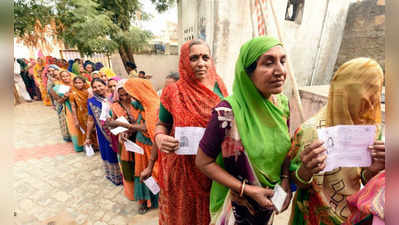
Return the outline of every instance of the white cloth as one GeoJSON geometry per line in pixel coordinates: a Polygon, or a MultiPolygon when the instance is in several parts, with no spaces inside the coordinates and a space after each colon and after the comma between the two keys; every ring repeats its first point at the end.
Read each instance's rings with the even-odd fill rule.
{"type": "Polygon", "coordinates": [[[21,73],[21,69],[19,64],[15,59],[14,64],[14,74],[20,74],[21,73]]]}
{"type": "Polygon", "coordinates": [[[32,101],[32,100],[28,92],[27,91],[25,83],[24,83],[22,78],[20,74],[14,74],[14,84],[15,84],[18,95],[26,101],[32,101]]]}

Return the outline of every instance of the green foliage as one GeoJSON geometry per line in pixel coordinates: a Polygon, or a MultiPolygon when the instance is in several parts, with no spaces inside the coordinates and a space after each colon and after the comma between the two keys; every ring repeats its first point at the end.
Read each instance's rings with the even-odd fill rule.
{"type": "MultiPolygon", "coordinates": [[[[95,53],[100,53],[111,54],[120,48],[126,46],[133,51],[138,51],[145,47],[152,36],[151,32],[139,29],[131,24],[135,21],[149,19],[150,15],[142,11],[142,5],[139,0],[54,0],[50,2],[46,2],[43,0],[14,0],[14,15],[15,19],[14,28],[14,35],[23,39],[27,37],[27,33],[31,35],[31,40],[37,29],[37,20],[43,26],[47,25],[53,29],[53,33],[58,39],[63,40],[66,45],[71,47],[75,47],[82,53],[88,55],[95,53]]],[[[167,10],[176,1],[172,0],[151,0],[159,12],[167,10]]]]}

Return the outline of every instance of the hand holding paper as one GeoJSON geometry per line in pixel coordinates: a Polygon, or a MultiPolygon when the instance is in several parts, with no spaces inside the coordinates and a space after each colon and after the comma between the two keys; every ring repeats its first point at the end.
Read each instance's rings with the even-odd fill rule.
{"type": "Polygon", "coordinates": [[[276,184],[274,190],[274,194],[272,198],[271,199],[272,202],[278,212],[281,212],[283,205],[287,196],[288,195],[280,185],[276,184]]]}
{"type": "Polygon", "coordinates": [[[196,155],[198,150],[200,140],[201,140],[205,132],[205,128],[199,127],[176,127],[175,132],[175,137],[179,142],[179,149],[174,153],[181,155],[196,155]]]}
{"type": "Polygon", "coordinates": [[[322,128],[318,130],[319,139],[325,142],[324,146],[327,150],[327,154],[326,167],[323,172],[331,171],[336,168],[341,167],[369,167],[371,164],[371,156],[368,147],[373,144],[376,136],[376,126],[372,125],[340,125],[335,127],[322,128]]]}
{"type": "Polygon", "coordinates": [[[125,140],[124,146],[125,145],[127,151],[134,152],[140,154],[144,154],[144,150],[139,146],[133,142],[129,140],[125,140]]]}
{"type": "Polygon", "coordinates": [[[156,182],[152,176],[148,178],[149,179],[144,180],[145,185],[149,188],[154,195],[158,194],[160,192],[160,188],[159,186],[156,182]]]}

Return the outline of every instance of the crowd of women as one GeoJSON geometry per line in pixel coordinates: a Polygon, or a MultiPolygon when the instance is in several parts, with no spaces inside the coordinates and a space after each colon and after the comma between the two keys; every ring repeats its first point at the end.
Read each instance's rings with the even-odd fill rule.
{"type": "Polygon", "coordinates": [[[72,140],[76,151],[81,151],[86,144],[99,149],[103,160],[106,178],[116,185],[123,184],[125,197],[140,202],[139,212],[144,213],[151,208],[160,208],[159,225],[214,225],[241,224],[259,225],[272,224],[274,215],[286,210],[292,204],[290,225],[384,224],[385,160],[385,145],[383,139],[380,99],[384,78],[383,71],[375,60],[368,58],[357,58],[342,64],[332,77],[327,105],[299,127],[291,138],[289,131],[290,123],[290,109],[288,99],[282,93],[287,74],[286,63],[287,56],[282,43],[270,36],[256,37],[242,45],[235,67],[235,76],[232,95],[228,95],[224,82],[216,72],[209,47],[205,42],[198,40],[187,41],[181,47],[179,63],[179,80],[166,86],[159,97],[149,80],[138,78],[118,79],[111,72],[95,73],[96,64],[74,62],[71,73],[64,64],[49,66],[49,101],[54,100],[65,140],[72,140]],[[316,129],[337,125],[374,125],[378,128],[375,142],[369,149],[372,160],[371,166],[363,168],[339,168],[327,173],[320,173],[326,166],[326,150],[323,144],[314,134],[316,129]],[[199,127],[205,130],[196,155],[181,155],[175,153],[181,144],[175,137],[175,130],[184,127],[199,127]],[[277,183],[288,193],[281,210],[277,211],[271,200],[277,183]],[[154,195],[143,182],[151,175],[161,187],[159,194],[154,195]],[[127,140],[133,142],[143,149],[144,154],[128,151],[124,144],[127,140]],[[109,130],[120,125],[128,130],[115,136],[109,130]],[[68,92],[63,92],[65,86],[71,87],[68,92]],[[123,116],[129,123],[119,121],[123,116]]]}

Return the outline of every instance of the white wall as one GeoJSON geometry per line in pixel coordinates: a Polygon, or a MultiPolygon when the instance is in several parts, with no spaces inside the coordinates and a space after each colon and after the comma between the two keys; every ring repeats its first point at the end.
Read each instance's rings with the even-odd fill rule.
{"type": "MultiPolygon", "coordinates": [[[[140,55],[134,55],[137,67],[137,71],[144,71],[148,74],[153,75],[151,80],[154,87],[157,90],[163,87],[166,76],[171,72],[178,72],[178,55],[150,55],[146,54],[140,55]]],[[[126,78],[127,74],[126,72],[119,54],[114,54],[111,59],[113,71],[118,75],[126,78]]]]}
{"type": "MultiPolygon", "coordinates": [[[[287,0],[274,0],[273,3],[279,22],[284,44],[291,61],[299,86],[303,86],[319,84],[327,84],[332,73],[342,38],[350,1],[321,0],[305,0],[302,24],[284,20],[287,0]]],[[[222,77],[230,91],[234,78],[234,67],[241,45],[252,37],[251,15],[249,1],[233,0],[228,1],[220,0],[181,0],[179,6],[179,23],[183,32],[183,38],[179,39],[184,41],[184,29],[193,27],[194,39],[201,36],[198,28],[205,17],[206,31],[205,39],[212,49],[217,71],[222,77]]],[[[277,36],[277,30],[269,4],[267,0],[265,10],[267,31],[269,35],[277,36]]],[[[286,89],[290,89],[289,82],[286,89]]]]}

